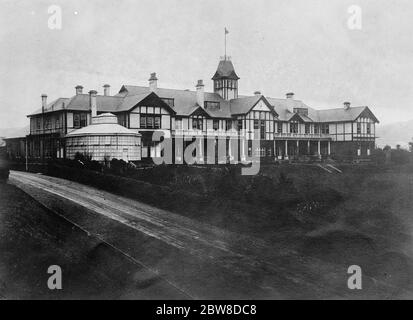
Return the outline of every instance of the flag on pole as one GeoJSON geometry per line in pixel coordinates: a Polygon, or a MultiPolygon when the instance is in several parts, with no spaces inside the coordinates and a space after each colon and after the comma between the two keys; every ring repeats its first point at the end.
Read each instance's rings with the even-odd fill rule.
{"type": "Polygon", "coordinates": [[[229,34],[229,32],[225,26],[225,34],[229,34]]]}

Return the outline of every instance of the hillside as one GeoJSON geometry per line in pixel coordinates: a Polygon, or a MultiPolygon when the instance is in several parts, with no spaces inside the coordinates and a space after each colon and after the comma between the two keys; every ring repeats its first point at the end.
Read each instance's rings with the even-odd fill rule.
{"type": "Polygon", "coordinates": [[[18,137],[22,137],[27,135],[30,131],[29,126],[24,126],[26,127],[14,128],[0,128],[0,137],[9,138],[18,137]]]}

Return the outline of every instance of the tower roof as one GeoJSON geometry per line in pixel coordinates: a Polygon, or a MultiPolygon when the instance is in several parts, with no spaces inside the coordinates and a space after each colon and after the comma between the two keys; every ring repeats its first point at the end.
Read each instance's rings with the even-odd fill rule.
{"type": "Polygon", "coordinates": [[[220,61],[216,72],[212,78],[212,80],[227,79],[231,79],[236,80],[240,79],[235,72],[234,67],[232,63],[229,59],[225,58],[220,61]]]}

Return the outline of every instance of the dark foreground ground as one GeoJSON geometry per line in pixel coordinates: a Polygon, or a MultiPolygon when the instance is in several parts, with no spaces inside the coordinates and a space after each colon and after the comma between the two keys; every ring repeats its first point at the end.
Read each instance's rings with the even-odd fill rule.
{"type": "Polygon", "coordinates": [[[244,210],[236,216],[230,211],[223,222],[222,216],[201,214],[197,216],[164,212],[141,203],[65,180],[31,174],[13,173],[10,179],[45,204],[88,231],[90,235],[74,227],[65,220],[45,210],[13,186],[1,186],[0,201],[0,255],[1,294],[7,298],[170,298],[318,298],[357,299],[364,298],[397,299],[413,298],[413,213],[413,174],[411,169],[387,168],[383,171],[369,168],[343,168],[343,174],[330,174],[305,168],[287,167],[279,169],[268,167],[263,170],[264,175],[270,177],[284,170],[300,194],[313,195],[314,183],[326,194],[327,187],[339,193],[340,199],[332,198],[334,205],[315,210],[310,208],[324,202],[310,198],[298,207],[289,207],[283,215],[293,217],[291,221],[278,225],[276,221],[283,207],[274,210],[274,217],[267,215],[261,217],[244,210]],[[64,276],[65,290],[58,293],[49,291],[46,286],[47,266],[58,263],[66,271],[64,276]],[[358,292],[347,289],[347,268],[355,263],[363,269],[363,289],[358,292]],[[79,203],[72,204],[71,197],[79,203]]]}
{"type": "Polygon", "coordinates": [[[187,297],[155,274],[144,267],[135,263],[112,248],[73,225],[57,215],[44,208],[21,190],[12,185],[0,183],[0,299],[113,299],[125,298],[140,299],[178,299],[187,297]],[[50,265],[59,265],[63,271],[63,290],[49,290],[47,286],[48,277],[47,270],[50,265]]]}

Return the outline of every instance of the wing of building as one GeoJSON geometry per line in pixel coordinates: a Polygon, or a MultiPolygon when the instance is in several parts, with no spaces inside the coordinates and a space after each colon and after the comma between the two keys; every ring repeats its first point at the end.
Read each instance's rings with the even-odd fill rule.
{"type": "MultiPolygon", "coordinates": [[[[141,138],[139,145],[141,159],[163,157],[161,143],[153,138],[155,132],[162,132],[165,138],[171,140],[173,145],[173,159],[181,161],[186,147],[196,141],[200,141],[197,157],[201,163],[206,160],[208,142],[226,141],[226,156],[230,159],[242,159],[252,155],[273,159],[286,159],[315,156],[322,157],[368,157],[375,146],[375,125],[379,122],[368,106],[353,106],[348,102],[329,110],[318,110],[295,98],[293,93],[288,93],[285,98],[273,98],[257,92],[250,96],[242,96],[238,94],[238,84],[239,78],[229,57],[224,57],[219,63],[216,71],[213,75],[213,92],[205,92],[202,79],[197,82],[194,90],[178,90],[159,87],[156,73],[150,75],[148,86],[123,85],[117,93],[110,95],[110,85],[104,85],[103,94],[99,95],[93,90],[83,94],[83,86],[76,86],[74,96],[67,98],[59,98],[47,104],[47,95],[42,95],[42,103],[38,109],[30,115],[30,133],[27,137],[29,158],[55,158],[73,157],[73,152],[68,152],[67,139],[76,135],[82,128],[93,125],[93,118],[99,115],[110,113],[116,116],[117,122],[131,133],[139,133],[141,138]],[[229,142],[238,139],[246,142],[233,145],[229,142]],[[258,147],[253,141],[259,141],[258,147]]],[[[79,150],[91,150],[83,144],[83,149],[76,145],[76,139],[70,139],[70,147],[79,150]]],[[[94,143],[101,144],[98,138],[94,143]]]]}

